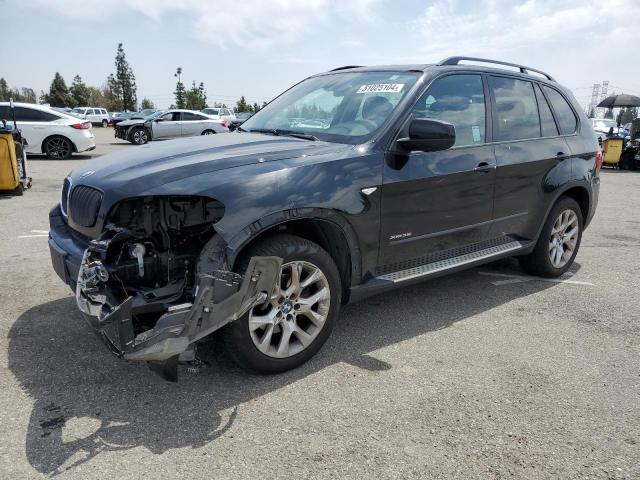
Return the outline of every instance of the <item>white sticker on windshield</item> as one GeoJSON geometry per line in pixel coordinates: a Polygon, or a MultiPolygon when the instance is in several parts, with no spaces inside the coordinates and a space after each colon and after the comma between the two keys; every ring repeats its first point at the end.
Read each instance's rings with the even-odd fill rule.
{"type": "Polygon", "coordinates": [[[389,83],[385,84],[376,84],[362,85],[356,93],[399,93],[403,88],[405,84],[393,83],[389,83]]]}
{"type": "Polygon", "coordinates": [[[473,127],[472,125],[472,133],[473,141],[476,142],[480,142],[481,140],[480,128],[479,127],[474,125],[473,127]]]}

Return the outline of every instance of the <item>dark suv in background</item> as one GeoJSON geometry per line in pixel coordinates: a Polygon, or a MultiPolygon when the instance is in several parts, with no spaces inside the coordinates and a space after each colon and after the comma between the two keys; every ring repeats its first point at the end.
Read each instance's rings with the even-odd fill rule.
{"type": "Polygon", "coordinates": [[[342,304],[402,286],[509,256],[517,256],[528,273],[554,278],[566,272],[577,254],[583,230],[592,219],[598,199],[600,158],[594,130],[570,92],[548,75],[531,68],[489,60],[455,56],[434,65],[344,67],[306,79],[283,93],[242,125],[237,133],[177,140],[107,155],[77,168],[64,182],[60,203],[50,212],[50,250],[55,271],[76,293],[78,306],[95,324],[112,351],[128,360],[145,360],[166,378],[175,379],[177,362],[194,360],[196,342],[219,329],[231,354],[243,367],[274,373],[296,367],[317,352],[330,333],[342,304]]]}

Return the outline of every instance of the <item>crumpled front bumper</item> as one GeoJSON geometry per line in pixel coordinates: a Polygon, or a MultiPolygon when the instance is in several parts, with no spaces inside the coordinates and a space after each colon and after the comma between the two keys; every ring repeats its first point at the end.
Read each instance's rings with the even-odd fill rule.
{"type": "MultiPolygon", "coordinates": [[[[199,275],[194,302],[169,306],[168,311],[159,318],[154,328],[135,335],[132,318],[136,310],[144,310],[150,301],[142,295],[130,296],[120,303],[114,303],[112,293],[105,287],[106,269],[99,261],[93,260],[88,248],[80,268],[76,289],[76,301],[81,311],[86,314],[115,354],[128,360],[149,361],[164,361],[185,352],[190,344],[210,334],[230,322],[239,318],[251,308],[269,298],[276,283],[282,262],[279,257],[252,257],[244,277],[232,272],[222,271],[199,275]]],[[[167,298],[155,298],[154,301],[170,301],[172,292],[169,288],[167,298]]]]}

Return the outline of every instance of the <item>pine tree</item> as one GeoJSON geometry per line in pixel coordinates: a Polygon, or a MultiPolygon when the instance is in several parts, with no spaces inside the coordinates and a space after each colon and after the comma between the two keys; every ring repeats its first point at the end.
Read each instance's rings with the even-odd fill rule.
{"type": "Polygon", "coordinates": [[[155,109],[155,106],[153,102],[147,98],[143,98],[141,102],[140,107],[141,110],[148,109],[155,109]]]}
{"type": "Polygon", "coordinates": [[[176,100],[175,104],[178,109],[184,109],[186,104],[186,93],[184,85],[181,80],[182,67],[178,67],[174,75],[178,80],[176,85],[176,89],[174,92],[175,100],[176,100]]]}
{"type": "MultiPolygon", "coordinates": [[[[82,106],[90,106],[89,97],[89,91],[86,85],[82,80],[82,78],[78,75],[76,75],[73,80],[72,85],[69,90],[75,106],[77,107],[82,106]]],[[[95,106],[103,106],[101,105],[92,105],[95,106]]]]}
{"type": "Polygon", "coordinates": [[[115,80],[118,84],[118,89],[111,88],[113,92],[118,94],[118,97],[122,104],[122,110],[135,111],[137,106],[137,87],[135,81],[135,77],[131,68],[126,59],[126,58],[122,43],[118,44],[115,62],[116,69],[115,80]]]}
{"type": "Polygon", "coordinates": [[[7,83],[5,79],[4,78],[0,78],[0,101],[9,101],[10,99],[10,91],[7,83]]]}
{"type": "Polygon", "coordinates": [[[125,111],[122,99],[122,95],[121,86],[114,75],[110,74],[102,88],[102,93],[105,100],[105,107],[110,111],[125,111]]]}
{"type": "Polygon", "coordinates": [[[68,107],[73,104],[73,100],[70,94],[63,77],[61,76],[59,72],[56,72],[53,80],[51,84],[49,92],[46,96],[46,102],[55,107],[68,107]]]}
{"type": "Polygon", "coordinates": [[[254,101],[253,108],[252,106],[253,113],[257,113],[261,108],[256,101],[255,103],[254,101]]]}
{"type": "Polygon", "coordinates": [[[236,112],[245,112],[249,110],[250,106],[246,101],[245,97],[241,95],[240,101],[239,99],[236,103],[236,112]]]}

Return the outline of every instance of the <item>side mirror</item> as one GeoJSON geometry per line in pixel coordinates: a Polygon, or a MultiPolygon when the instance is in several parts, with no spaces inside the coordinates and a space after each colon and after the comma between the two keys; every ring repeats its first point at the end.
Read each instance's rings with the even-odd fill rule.
{"type": "Polygon", "coordinates": [[[409,129],[409,136],[407,137],[398,139],[398,144],[408,151],[418,151],[429,152],[449,149],[454,145],[456,137],[455,128],[453,124],[431,119],[417,118],[412,120],[409,129]]]}

